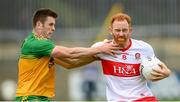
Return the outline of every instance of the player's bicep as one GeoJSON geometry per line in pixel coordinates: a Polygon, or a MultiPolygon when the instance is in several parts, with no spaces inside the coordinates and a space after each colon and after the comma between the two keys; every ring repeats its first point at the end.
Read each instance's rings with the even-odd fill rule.
{"type": "Polygon", "coordinates": [[[51,54],[52,57],[59,58],[70,58],[71,56],[70,52],[71,54],[71,49],[63,46],[55,46],[52,51],[51,54]]]}

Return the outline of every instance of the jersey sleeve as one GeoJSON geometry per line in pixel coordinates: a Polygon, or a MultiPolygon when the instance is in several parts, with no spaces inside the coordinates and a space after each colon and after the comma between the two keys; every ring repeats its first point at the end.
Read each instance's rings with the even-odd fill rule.
{"type": "Polygon", "coordinates": [[[143,46],[144,44],[143,48],[144,46],[143,51],[144,49],[143,53],[144,51],[144,57],[154,57],[155,55],[153,47],[151,45],[147,43],[142,41],[143,46]]]}
{"type": "Polygon", "coordinates": [[[55,46],[53,42],[49,40],[40,40],[31,44],[33,44],[32,47],[33,45],[32,50],[32,54],[39,56],[50,56],[51,53],[54,47],[55,46]]]}
{"type": "Polygon", "coordinates": [[[55,46],[54,42],[53,42],[50,40],[34,40],[32,41],[27,41],[27,42],[25,41],[22,47],[21,53],[24,55],[26,55],[38,57],[46,56],[50,56],[50,55],[52,51],[55,46]]]}

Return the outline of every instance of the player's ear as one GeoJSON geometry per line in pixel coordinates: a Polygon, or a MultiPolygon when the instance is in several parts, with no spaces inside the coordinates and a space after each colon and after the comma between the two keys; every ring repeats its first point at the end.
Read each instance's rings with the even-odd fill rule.
{"type": "Polygon", "coordinates": [[[37,27],[41,27],[42,23],[39,21],[37,21],[36,25],[37,27]]]}
{"type": "Polygon", "coordinates": [[[132,34],[132,27],[129,27],[129,33],[132,34]]]}

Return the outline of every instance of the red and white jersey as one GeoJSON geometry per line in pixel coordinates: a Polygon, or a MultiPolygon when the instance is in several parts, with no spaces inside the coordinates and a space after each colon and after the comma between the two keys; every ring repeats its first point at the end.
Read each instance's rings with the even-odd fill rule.
{"type": "MultiPolygon", "coordinates": [[[[106,92],[107,100],[110,101],[126,101],[139,100],[145,98],[155,98],[150,90],[147,85],[147,81],[141,76],[140,71],[141,58],[155,56],[153,49],[150,45],[144,42],[139,40],[131,39],[130,42],[130,44],[126,49],[118,50],[117,58],[114,57],[109,55],[103,54],[99,54],[96,56],[100,57],[102,65],[103,71],[103,73],[106,78],[106,92]]],[[[99,43],[95,43],[92,47],[98,46],[104,43],[105,42],[97,42],[99,43]]]]}

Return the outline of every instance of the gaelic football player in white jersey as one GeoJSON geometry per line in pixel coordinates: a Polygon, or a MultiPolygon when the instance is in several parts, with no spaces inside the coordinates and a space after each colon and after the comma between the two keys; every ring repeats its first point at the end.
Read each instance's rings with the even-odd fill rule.
{"type": "MultiPolygon", "coordinates": [[[[118,53],[115,57],[105,54],[98,54],[96,57],[100,59],[102,64],[103,72],[103,73],[106,78],[106,92],[107,100],[110,101],[116,102],[127,101],[154,101],[158,101],[156,97],[152,94],[151,90],[149,89],[147,85],[147,80],[143,79],[140,73],[140,69],[141,59],[145,57],[150,57],[155,56],[153,49],[149,44],[143,41],[137,40],[131,38],[132,30],[131,21],[131,17],[126,14],[120,13],[113,15],[111,19],[110,29],[110,33],[113,37],[112,43],[118,44],[120,48],[120,49],[115,51],[118,53]]],[[[152,74],[151,72],[152,76],[150,79],[152,81],[157,81],[165,78],[169,76],[171,71],[170,71],[164,63],[161,63],[159,69],[155,70],[153,70],[152,74]]],[[[92,57],[87,57],[85,58],[80,58],[75,60],[75,61],[68,59],[67,58],[65,62],[59,61],[56,62],[65,67],[72,68],[76,67],[80,65],[84,65],[88,63],[87,62],[86,60],[94,58],[92,57]],[[77,63],[72,63],[75,62],[77,63]]],[[[92,47],[99,46],[105,42],[97,42],[99,43],[95,43],[92,47]]],[[[93,61],[92,59],[91,62],[93,61]]]]}
{"type": "MultiPolygon", "coordinates": [[[[147,86],[147,82],[140,74],[140,69],[141,59],[144,57],[151,57],[155,56],[153,49],[149,44],[143,41],[137,40],[131,38],[132,30],[131,21],[131,17],[126,14],[120,13],[113,15],[111,19],[111,24],[109,29],[110,33],[113,37],[112,43],[114,43],[118,44],[120,48],[117,52],[119,53],[116,58],[103,54],[99,54],[98,56],[101,60],[102,63],[103,73],[106,78],[106,90],[107,100],[110,101],[158,101],[151,91],[147,86]]],[[[165,78],[169,76],[170,75],[170,71],[164,63],[163,63],[159,65],[161,69],[153,70],[152,74],[151,81],[157,81],[165,78]]],[[[99,42],[95,44],[94,43],[93,47],[96,46],[103,44],[103,42],[99,42]]]]}

